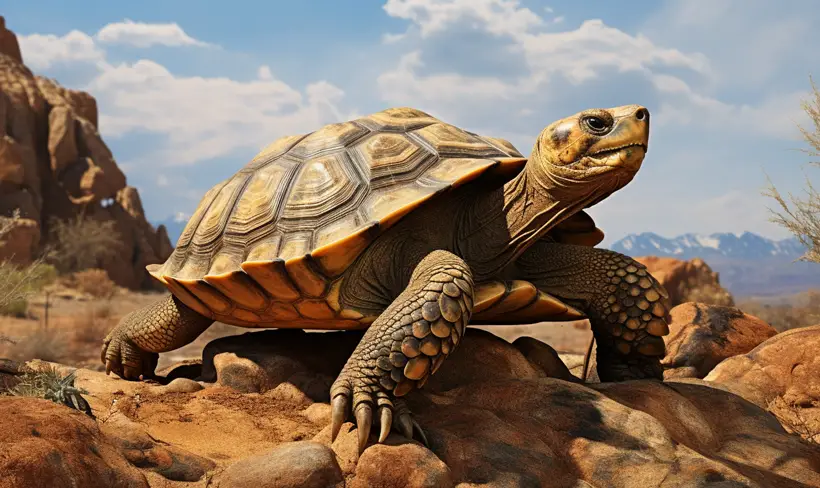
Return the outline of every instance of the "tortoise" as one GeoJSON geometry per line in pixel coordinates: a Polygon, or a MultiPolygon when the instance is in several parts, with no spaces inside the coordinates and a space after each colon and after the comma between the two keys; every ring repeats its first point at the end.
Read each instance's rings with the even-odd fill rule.
{"type": "Polygon", "coordinates": [[[468,132],[414,108],[393,108],[348,122],[331,124],[307,135],[282,137],[265,148],[242,169],[207,192],[187,224],[170,258],[146,269],[170,290],[171,295],[124,317],[103,341],[102,358],[107,370],[129,380],[153,374],[159,354],[189,344],[215,321],[246,327],[322,329],[368,329],[330,389],[333,439],[352,410],[359,429],[359,449],[364,450],[375,413],[380,423],[380,443],[394,427],[408,437],[425,435],[400,398],[415,388],[420,388],[462,340],[467,324],[531,323],[589,318],[597,345],[597,371],[602,381],[662,377],[663,336],[668,334],[664,289],[641,264],[624,255],[595,247],[604,237],[585,210],[631,181],[642,164],[648,146],[649,112],[640,105],[588,110],[550,124],[541,132],[528,160],[509,141],[468,132]]]}

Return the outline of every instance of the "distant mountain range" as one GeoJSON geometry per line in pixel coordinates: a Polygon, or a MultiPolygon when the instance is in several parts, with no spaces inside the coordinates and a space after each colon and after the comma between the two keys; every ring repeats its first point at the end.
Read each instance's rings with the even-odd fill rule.
{"type": "Polygon", "coordinates": [[[812,288],[820,288],[820,264],[797,261],[807,250],[795,237],[777,241],[748,232],[739,235],[728,233],[719,233],[708,235],[686,234],[670,239],[652,233],[632,234],[612,244],[610,249],[632,256],[664,256],[684,259],[701,258],[714,270],[718,272],[721,284],[737,297],[750,296],[777,296],[797,293],[812,288]]]}
{"type": "MultiPolygon", "coordinates": [[[[720,274],[720,283],[736,296],[776,296],[797,293],[810,288],[820,288],[820,264],[795,261],[807,251],[797,238],[792,238],[776,241],[748,232],[738,235],[731,233],[719,233],[708,235],[684,234],[674,238],[665,238],[653,233],[631,234],[611,245],[609,249],[632,256],[663,256],[685,259],[699,257],[720,274]]],[[[189,215],[179,214],[154,224],[165,224],[171,242],[175,245],[188,220],[189,215]]]]}
{"type": "Polygon", "coordinates": [[[653,233],[631,234],[610,246],[612,250],[633,256],[650,255],[670,256],[685,259],[699,257],[705,260],[710,257],[720,257],[745,260],[750,259],[761,259],[780,258],[794,260],[804,254],[806,250],[796,237],[776,241],[748,232],[739,235],[728,233],[718,233],[705,236],[697,234],[685,234],[671,239],[665,238],[653,233]]]}

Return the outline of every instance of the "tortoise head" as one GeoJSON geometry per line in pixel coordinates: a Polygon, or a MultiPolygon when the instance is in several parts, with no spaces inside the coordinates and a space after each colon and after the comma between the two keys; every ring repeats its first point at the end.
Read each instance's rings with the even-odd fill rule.
{"type": "Polygon", "coordinates": [[[614,108],[586,110],[551,124],[541,132],[535,145],[531,161],[537,179],[551,189],[558,187],[564,199],[574,193],[598,197],[592,199],[597,201],[628,183],[638,171],[647,151],[649,134],[649,111],[640,105],[629,105],[614,108]],[[563,195],[564,191],[570,192],[570,195],[563,195]]]}

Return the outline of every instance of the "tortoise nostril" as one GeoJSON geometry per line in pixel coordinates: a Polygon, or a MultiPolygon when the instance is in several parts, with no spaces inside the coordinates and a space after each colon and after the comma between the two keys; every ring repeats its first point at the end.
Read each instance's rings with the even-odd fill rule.
{"type": "Polygon", "coordinates": [[[648,119],[648,115],[649,115],[647,110],[642,108],[638,110],[635,114],[636,119],[640,121],[642,121],[648,119]]]}

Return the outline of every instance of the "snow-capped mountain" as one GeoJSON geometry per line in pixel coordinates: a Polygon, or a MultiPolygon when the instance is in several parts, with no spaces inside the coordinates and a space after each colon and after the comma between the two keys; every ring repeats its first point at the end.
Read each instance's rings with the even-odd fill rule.
{"type": "Polygon", "coordinates": [[[611,245],[611,250],[634,256],[652,255],[676,257],[682,259],[720,257],[745,260],[750,259],[757,260],[775,258],[780,258],[793,260],[799,258],[806,250],[796,237],[777,241],[749,232],[738,235],[731,233],[719,233],[708,235],[686,234],[673,238],[665,238],[653,233],[631,234],[611,245]]]}
{"type": "Polygon", "coordinates": [[[708,235],[686,234],[673,238],[665,238],[653,233],[646,233],[629,235],[610,246],[612,250],[636,257],[653,255],[684,259],[701,258],[715,271],[719,273],[721,284],[737,297],[748,296],[772,296],[785,295],[820,287],[820,264],[797,261],[807,250],[795,237],[777,241],[748,232],[738,235],[731,233],[719,233],[708,235]]]}

